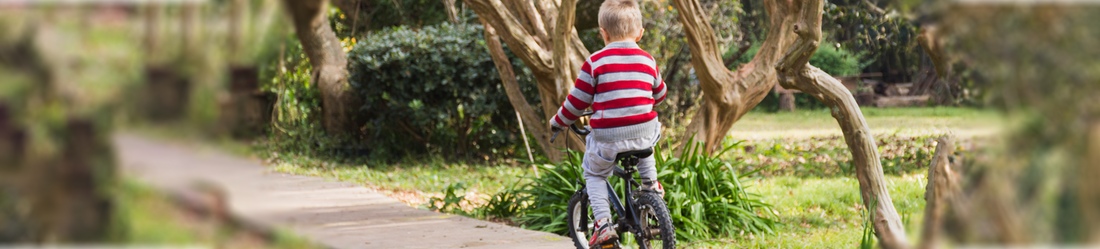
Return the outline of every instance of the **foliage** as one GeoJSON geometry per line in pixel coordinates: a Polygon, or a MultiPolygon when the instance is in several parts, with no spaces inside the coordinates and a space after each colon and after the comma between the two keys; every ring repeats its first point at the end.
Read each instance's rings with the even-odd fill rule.
{"type": "MultiPolygon", "coordinates": [[[[869,62],[860,60],[864,52],[856,53],[840,47],[835,43],[822,43],[814,54],[810,59],[809,63],[814,66],[819,68],[833,76],[844,76],[858,74],[867,66],[869,62]]],[[[760,45],[756,45],[740,56],[732,66],[731,64],[731,69],[735,69],[746,63],[750,62],[755,55],[760,50],[760,45]]],[[[736,51],[734,47],[726,52],[726,56],[730,56],[736,51]]]]}
{"type": "Polygon", "coordinates": [[[461,182],[456,182],[448,186],[444,192],[444,198],[432,197],[428,200],[429,206],[428,208],[434,211],[449,213],[455,213],[465,215],[470,215],[460,208],[460,206],[465,199],[465,195],[459,196],[455,191],[462,191],[467,187],[461,182]]]}
{"type": "MultiPolygon", "coordinates": [[[[702,145],[684,151],[682,158],[673,158],[670,150],[665,155],[658,146],[655,154],[660,172],[658,179],[666,189],[666,200],[676,228],[677,238],[688,240],[701,240],[716,237],[725,237],[743,233],[773,233],[775,225],[772,215],[771,206],[760,200],[760,196],[746,192],[741,181],[753,172],[739,175],[731,163],[720,160],[718,156],[734,146],[729,146],[712,157],[700,153],[702,145]]],[[[695,144],[688,140],[688,144],[695,144]]]]}
{"type": "MultiPolygon", "coordinates": [[[[477,25],[454,25],[446,23],[417,30],[400,27],[371,34],[356,45],[349,55],[352,88],[361,95],[364,104],[360,109],[363,114],[365,137],[374,158],[433,153],[472,156],[503,156],[516,152],[520,134],[515,114],[505,94],[501,81],[482,39],[482,27],[477,25]]],[[[534,80],[528,70],[514,63],[525,94],[531,99],[535,98],[534,80]]]]}
{"type": "MultiPolygon", "coordinates": [[[[873,249],[875,244],[876,238],[874,234],[874,227],[873,225],[875,212],[873,208],[866,208],[861,214],[863,217],[862,226],[863,224],[863,231],[861,235],[861,239],[859,247],[861,249],[873,249]]],[[[872,206],[877,206],[877,199],[871,199],[872,206]]]]}
{"type": "Polygon", "coordinates": [[[515,217],[521,214],[519,193],[515,189],[516,184],[511,186],[511,187],[502,191],[495,195],[491,196],[486,204],[476,209],[475,213],[477,217],[491,219],[505,219],[511,217],[515,217]]]}
{"type": "Polygon", "coordinates": [[[568,202],[577,189],[581,189],[583,180],[581,165],[583,157],[583,152],[568,150],[566,160],[555,165],[551,164],[535,164],[541,174],[537,177],[528,177],[529,183],[521,186],[514,191],[520,196],[519,200],[520,215],[513,217],[515,221],[529,229],[543,231],[565,235],[567,231],[566,211],[568,202]]]}
{"type": "Polygon", "coordinates": [[[840,44],[845,49],[864,52],[867,57],[874,60],[869,66],[869,71],[883,72],[887,82],[905,82],[910,80],[909,76],[918,69],[923,51],[915,40],[918,33],[917,27],[906,18],[890,9],[883,9],[859,0],[841,0],[825,3],[822,28],[829,35],[829,39],[840,44]],[[901,75],[892,75],[891,71],[900,71],[901,75]]]}
{"type": "MultiPolygon", "coordinates": [[[[343,37],[357,36],[373,31],[379,31],[397,27],[402,27],[416,29],[423,27],[438,25],[449,22],[444,1],[436,0],[367,0],[365,1],[349,1],[345,3],[335,3],[329,14],[330,24],[337,35],[343,37]]],[[[461,22],[477,22],[472,10],[461,6],[463,1],[456,1],[456,7],[459,12],[461,22]]]]}
{"type": "Polygon", "coordinates": [[[354,142],[350,136],[338,137],[327,134],[322,127],[321,102],[320,91],[312,81],[312,67],[296,36],[291,34],[283,38],[286,49],[282,58],[267,58],[265,63],[260,67],[261,87],[264,91],[274,92],[277,96],[273,109],[271,133],[266,142],[258,144],[259,150],[292,156],[321,157],[336,160],[362,160],[354,156],[361,153],[353,150],[344,149],[354,142]]]}
{"type": "MultiPolygon", "coordinates": [[[[655,153],[659,171],[659,179],[665,187],[667,200],[677,232],[677,238],[688,240],[700,240],[724,236],[734,236],[741,232],[756,233],[772,233],[775,222],[768,217],[771,213],[770,206],[760,201],[760,197],[746,192],[741,183],[743,176],[736,173],[731,165],[716,158],[690,152],[685,159],[673,158],[670,152],[662,152],[658,146],[655,153]]],[[[497,195],[499,199],[506,200],[518,199],[509,208],[518,210],[513,220],[531,229],[561,234],[567,233],[566,214],[567,202],[577,189],[582,188],[581,167],[582,153],[568,150],[569,156],[567,160],[556,165],[536,164],[542,174],[538,177],[529,177],[529,183],[497,195]],[[509,195],[519,195],[517,199],[509,195]]],[[[621,189],[623,182],[612,178],[611,183],[617,189],[621,189]]],[[[504,208],[492,207],[499,210],[504,208]]]]}

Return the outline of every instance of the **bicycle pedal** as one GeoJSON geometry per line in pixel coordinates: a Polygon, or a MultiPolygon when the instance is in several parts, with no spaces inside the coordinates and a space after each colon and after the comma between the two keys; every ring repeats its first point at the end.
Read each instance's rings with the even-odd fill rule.
{"type": "Polygon", "coordinates": [[[597,246],[596,248],[601,249],[619,249],[621,248],[619,243],[617,242],[619,241],[611,241],[604,243],[597,246]]]}
{"type": "Polygon", "coordinates": [[[607,243],[603,243],[597,247],[595,248],[604,249],[618,249],[622,247],[619,247],[618,242],[609,242],[607,243]]]}

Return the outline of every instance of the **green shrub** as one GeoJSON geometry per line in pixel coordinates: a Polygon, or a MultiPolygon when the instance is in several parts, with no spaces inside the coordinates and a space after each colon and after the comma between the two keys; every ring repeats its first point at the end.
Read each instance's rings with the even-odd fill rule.
{"type": "MultiPolygon", "coordinates": [[[[452,155],[472,156],[476,155],[507,156],[517,151],[516,142],[521,140],[515,114],[506,96],[498,74],[484,44],[482,27],[477,25],[454,25],[446,23],[417,30],[400,27],[370,34],[357,44],[348,55],[351,73],[349,79],[353,88],[364,100],[360,112],[364,121],[365,139],[374,158],[416,155],[426,153],[446,153],[452,155]]],[[[526,96],[532,101],[537,97],[530,71],[520,65],[520,60],[513,57],[512,62],[526,96]]]]}
{"type": "MultiPolygon", "coordinates": [[[[566,211],[569,200],[578,188],[582,186],[577,184],[582,175],[581,162],[584,153],[568,150],[567,160],[557,164],[536,164],[540,173],[539,177],[531,177],[529,183],[521,186],[514,191],[519,196],[517,204],[520,210],[514,220],[525,227],[530,229],[566,235],[568,230],[566,218],[566,211]]],[[[507,189],[500,194],[507,194],[507,189]]]]}
{"type": "MultiPolygon", "coordinates": [[[[698,149],[689,151],[683,159],[672,157],[672,152],[664,151],[658,146],[655,152],[660,181],[666,190],[666,198],[676,229],[677,238],[686,241],[691,241],[738,235],[742,231],[750,233],[773,233],[775,225],[770,205],[763,203],[757,195],[746,192],[741,182],[748,174],[738,174],[730,163],[719,160],[718,155],[708,156],[697,153],[698,149]]],[[[495,199],[510,199],[517,198],[507,195],[518,195],[518,201],[512,202],[514,207],[501,206],[499,201],[492,209],[503,210],[519,209],[513,220],[527,228],[559,234],[567,234],[566,212],[568,200],[579,187],[577,183],[583,153],[569,151],[570,155],[566,161],[556,164],[536,164],[541,173],[540,177],[530,177],[530,183],[511,190],[502,191],[495,199]]],[[[611,177],[611,182],[615,189],[622,189],[622,181],[611,177]]]]}
{"type": "MultiPolygon", "coordinates": [[[[720,155],[740,144],[736,143],[710,157],[701,153],[702,145],[696,146],[685,151],[682,158],[673,158],[670,152],[663,152],[659,146],[655,149],[658,168],[660,172],[658,178],[666,190],[666,199],[676,230],[676,237],[688,241],[693,241],[718,237],[727,237],[736,235],[741,232],[756,233],[774,233],[775,221],[770,218],[773,214],[770,206],[760,200],[760,196],[745,191],[745,186],[741,184],[742,179],[755,172],[738,174],[733,164],[719,160],[720,155]]],[[[696,144],[689,140],[686,144],[696,144]]]]}

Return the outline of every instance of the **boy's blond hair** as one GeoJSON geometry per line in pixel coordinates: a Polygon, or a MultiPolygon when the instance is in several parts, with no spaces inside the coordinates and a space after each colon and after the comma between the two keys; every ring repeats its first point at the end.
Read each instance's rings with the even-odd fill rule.
{"type": "Polygon", "coordinates": [[[606,0],[601,5],[598,15],[598,23],[600,27],[605,30],[608,39],[613,40],[617,40],[635,37],[642,28],[642,19],[638,3],[634,0],[606,0]]]}

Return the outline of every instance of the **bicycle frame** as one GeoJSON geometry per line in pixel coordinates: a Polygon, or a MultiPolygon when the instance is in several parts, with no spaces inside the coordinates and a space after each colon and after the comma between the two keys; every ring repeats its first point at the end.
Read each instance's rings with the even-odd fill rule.
{"type": "MultiPolygon", "coordinates": [[[[626,200],[625,202],[621,200],[610,182],[606,183],[610,200],[608,201],[612,204],[613,210],[624,221],[616,222],[616,224],[626,225],[626,229],[621,227],[615,229],[619,232],[628,231],[636,234],[642,231],[637,231],[640,227],[640,221],[637,213],[634,212],[636,204],[634,199],[630,198],[633,194],[632,189],[641,185],[636,181],[632,175],[637,170],[632,167],[628,167],[627,169],[623,169],[616,165],[616,169],[614,175],[624,180],[622,193],[626,200]]],[[[580,184],[581,187],[576,192],[584,191],[588,192],[584,184],[580,184]]],[[[587,213],[582,213],[582,219],[587,219],[587,213]]],[[[582,231],[587,231],[587,227],[581,227],[582,231]]],[[[581,212],[587,212],[586,209],[581,212]]]]}
{"type": "MultiPolygon", "coordinates": [[[[624,180],[623,187],[623,191],[626,202],[620,200],[612,185],[608,181],[607,184],[608,193],[613,209],[623,221],[615,222],[618,224],[627,226],[626,228],[618,227],[617,232],[628,231],[632,233],[639,234],[643,231],[639,231],[641,223],[639,219],[638,214],[634,212],[636,204],[633,198],[629,198],[634,195],[631,189],[641,186],[634,178],[633,175],[637,170],[634,165],[622,167],[615,164],[614,175],[624,180]]],[[[574,134],[583,140],[580,136],[589,134],[591,130],[581,129],[574,123],[570,127],[574,134]]],[[[587,191],[586,187],[582,179],[580,174],[574,171],[577,178],[577,182],[580,187],[577,191],[587,191]]],[[[582,210],[582,220],[585,225],[587,222],[587,210],[582,210]]],[[[549,141],[553,142],[559,133],[555,132],[549,141]]],[[[580,116],[590,116],[594,112],[586,112],[580,116]]],[[[582,231],[587,231],[587,227],[581,227],[582,231]]],[[[616,164],[621,162],[617,161],[616,164]]]]}

